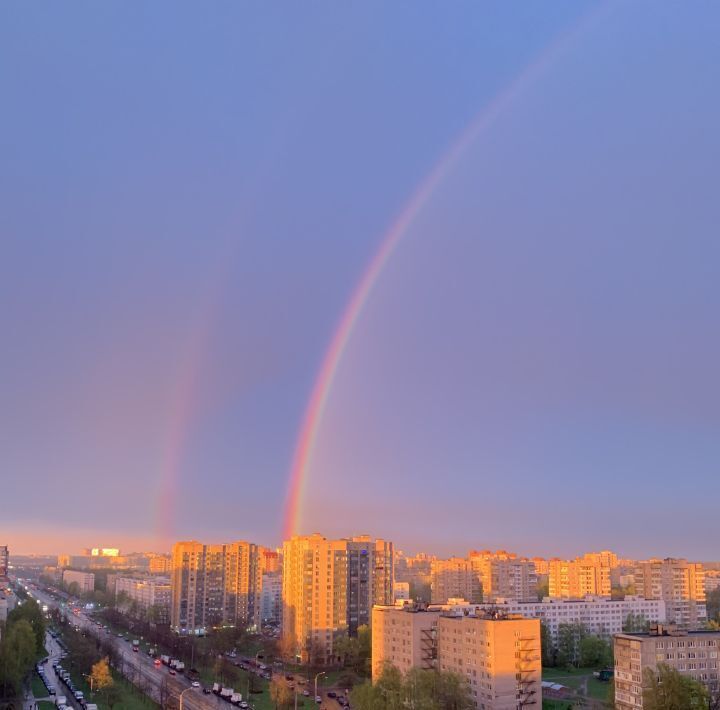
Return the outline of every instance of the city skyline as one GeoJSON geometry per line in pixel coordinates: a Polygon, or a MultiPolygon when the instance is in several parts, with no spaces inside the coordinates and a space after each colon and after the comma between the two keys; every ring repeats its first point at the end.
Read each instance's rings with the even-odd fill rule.
{"type": "Polygon", "coordinates": [[[453,9],[418,3],[411,23],[402,6],[259,8],[222,4],[214,15],[161,1],[145,7],[26,8],[12,3],[1,10],[0,63],[21,68],[0,78],[6,100],[0,123],[3,258],[0,267],[4,354],[2,371],[0,541],[19,553],[65,552],[99,540],[128,549],[168,550],[175,539],[252,540],[278,548],[289,532],[340,537],[368,532],[404,548],[448,556],[481,547],[568,558],[590,549],[612,549],[634,558],[716,559],[715,502],[720,494],[718,421],[720,334],[715,326],[720,297],[716,238],[720,103],[715,78],[720,9],[711,6],[702,17],[670,6],[564,2],[509,8],[461,3],[453,9]]]}

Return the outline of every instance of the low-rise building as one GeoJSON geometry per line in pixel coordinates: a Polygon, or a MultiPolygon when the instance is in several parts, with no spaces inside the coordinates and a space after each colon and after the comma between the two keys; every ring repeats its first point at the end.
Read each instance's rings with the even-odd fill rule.
{"type": "Polygon", "coordinates": [[[455,603],[454,608],[458,610],[482,609],[487,611],[498,610],[507,614],[517,614],[527,618],[536,618],[541,620],[547,627],[553,640],[557,641],[560,624],[582,624],[592,634],[608,637],[622,632],[624,624],[631,614],[636,621],[642,619],[651,623],[666,621],[666,610],[665,601],[656,599],[649,600],[638,597],[626,597],[621,600],[590,596],[582,599],[546,598],[542,601],[525,603],[508,600],[501,600],[491,605],[475,605],[455,603]]]}
{"type": "Polygon", "coordinates": [[[618,634],[614,637],[615,681],[615,710],[639,710],[643,708],[644,674],[647,668],[656,673],[660,663],[664,664],[705,684],[715,692],[718,688],[718,652],[720,648],[720,632],[703,630],[690,632],[678,629],[676,625],[656,625],[648,633],[632,634],[618,634]]]}

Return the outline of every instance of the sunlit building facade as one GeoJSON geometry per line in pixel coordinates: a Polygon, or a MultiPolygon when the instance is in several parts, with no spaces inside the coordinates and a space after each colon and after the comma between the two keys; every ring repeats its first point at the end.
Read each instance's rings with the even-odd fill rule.
{"type": "Polygon", "coordinates": [[[446,559],[437,559],[432,561],[431,568],[431,603],[443,603],[452,598],[459,598],[478,603],[482,602],[482,591],[478,572],[469,559],[457,557],[446,559]]]}
{"type": "Polygon", "coordinates": [[[720,649],[720,632],[703,630],[691,632],[680,630],[674,625],[665,626],[659,625],[648,633],[636,634],[619,634],[614,637],[615,683],[615,710],[639,710],[644,707],[645,670],[649,669],[657,673],[659,663],[666,665],[683,675],[691,677],[707,686],[716,694],[720,688],[719,681],[718,653],[720,649]]]}
{"type": "Polygon", "coordinates": [[[258,627],[260,620],[260,599],[262,582],[259,561],[259,549],[257,545],[243,541],[226,544],[208,545],[195,541],[175,543],[172,551],[171,598],[171,626],[177,633],[202,634],[213,628],[231,626],[258,627]]]}
{"type": "Polygon", "coordinates": [[[335,636],[346,634],[355,635],[361,625],[370,625],[372,605],[380,601],[385,604],[393,603],[393,557],[392,543],[384,540],[372,540],[366,536],[335,540],[329,540],[318,534],[307,536],[295,536],[283,544],[283,617],[282,630],[285,641],[303,661],[311,660],[321,665],[333,663],[337,660],[333,651],[335,636]]]}
{"type": "Polygon", "coordinates": [[[618,566],[617,555],[609,550],[596,553],[588,553],[581,557],[571,560],[565,560],[553,559],[548,561],[549,585],[549,597],[581,598],[589,595],[596,596],[612,596],[612,586],[611,571],[618,566]]]}

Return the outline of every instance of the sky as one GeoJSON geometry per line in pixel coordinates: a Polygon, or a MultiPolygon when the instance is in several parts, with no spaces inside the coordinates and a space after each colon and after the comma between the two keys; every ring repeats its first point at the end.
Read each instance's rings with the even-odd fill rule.
{"type": "Polygon", "coordinates": [[[0,11],[0,473],[0,542],[19,552],[73,552],[93,546],[165,550],[177,538],[280,544],[293,459],[316,377],[348,304],[392,225],[439,164],[444,173],[422,200],[370,290],[336,368],[308,464],[296,531],[337,536],[365,533],[392,539],[401,550],[463,555],[469,548],[502,547],[522,554],[569,556],[604,547],[629,556],[672,555],[716,560],[720,454],[719,199],[720,170],[719,5],[711,3],[486,2],[194,3],[4,3],[0,11]],[[472,126],[480,126],[457,154],[451,152],[472,126]]]}

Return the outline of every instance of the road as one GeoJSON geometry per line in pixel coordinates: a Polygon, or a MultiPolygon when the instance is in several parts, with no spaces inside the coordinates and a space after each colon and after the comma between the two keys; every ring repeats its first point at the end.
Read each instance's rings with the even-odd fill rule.
{"type": "MultiPolygon", "coordinates": [[[[203,694],[201,689],[191,689],[191,682],[183,675],[171,676],[167,667],[156,668],[152,659],[145,654],[134,652],[126,641],[109,635],[90,618],[82,612],[75,614],[66,609],[62,610],[74,624],[93,636],[100,638],[105,637],[109,639],[122,661],[121,673],[159,704],[165,705],[171,697],[179,698],[181,692],[188,690],[183,697],[183,707],[189,710],[228,710],[228,703],[214,695],[203,694]]],[[[47,605],[48,609],[59,607],[58,603],[48,594],[38,589],[32,589],[32,595],[42,604],[47,605]]],[[[62,687],[57,680],[49,662],[49,671],[55,679],[56,690],[60,695],[62,687]]],[[[58,645],[49,637],[54,646],[58,645]]]]}
{"type": "MultiPolygon", "coordinates": [[[[166,705],[171,697],[179,698],[181,692],[188,690],[183,697],[183,707],[189,710],[227,710],[231,706],[224,700],[213,694],[204,694],[200,688],[189,690],[191,682],[182,673],[172,677],[165,665],[157,668],[150,657],[141,652],[133,652],[132,647],[122,638],[109,634],[90,617],[81,611],[76,614],[69,609],[60,607],[59,603],[47,593],[37,588],[31,590],[31,594],[42,604],[47,605],[48,609],[59,608],[74,624],[93,636],[110,640],[122,661],[122,666],[119,670],[126,678],[161,705],[166,705]]],[[[335,700],[327,696],[327,690],[318,688],[318,692],[322,699],[322,704],[318,706],[318,710],[342,710],[340,704],[335,700]]],[[[273,670],[273,678],[294,686],[296,681],[288,683],[281,672],[273,670]]],[[[301,687],[313,691],[313,686],[310,682],[301,687]]],[[[303,698],[311,703],[314,698],[310,697],[303,698]]],[[[251,698],[242,698],[247,701],[252,705],[251,698]]],[[[298,701],[303,699],[300,689],[298,701]]]]}

